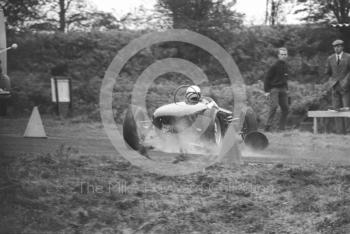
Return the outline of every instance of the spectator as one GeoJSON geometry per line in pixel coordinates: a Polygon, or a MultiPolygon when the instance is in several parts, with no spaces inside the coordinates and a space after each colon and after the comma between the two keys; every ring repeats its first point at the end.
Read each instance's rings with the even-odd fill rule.
{"type": "MultiPolygon", "coordinates": [[[[328,57],[326,65],[326,74],[330,77],[329,82],[331,87],[332,95],[332,105],[337,111],[341,108],[348,107],[350,106],[350,54],[344,52],[344,41],[337,39],[332,43],[335,53],[328,57]]],[[[336,118],[335,121],[336,132],[346,134],[346,124],[344,118],[336,118]]]]}
{"type": "Polygon", "coordinates": [[[279,105],[281,109],[281,115],[279,125],[279,130],[285,130],[286,122],[289,110],[288,103],[288,92],[287,94],[288,86],[287,80],[288,78],[288,67],[286,61],[288,57],[288,52],[286,48],[283,47],[278,49],[278,61],[273,65],[271,67],[268,71],[265,77],[264,88],[265,92],[265,96],[269,97],[269,111],[268,118],[267,122],[265,126],[265,131],[271,131],[271,128],[275,114],[279,105]]]}

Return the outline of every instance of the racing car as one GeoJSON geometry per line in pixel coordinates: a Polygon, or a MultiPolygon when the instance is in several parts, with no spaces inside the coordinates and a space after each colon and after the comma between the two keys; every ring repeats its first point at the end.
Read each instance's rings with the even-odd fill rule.
{"type": "Polygon", "coordinates": [[[166,151],[162,146],[170,144],[166,137],[172,137],[170,141],[171,146],[177,146],[179,153],[183,154],[187,152],[188,144],[198,148],[217,149],[221,146],[224,137],[229,128],[229,124],[235,124],[235,129],[239,126],[243,126],[237,131],[246,145],[255,150],[264,150],[268,145],[268,139],[263,133],[259,132],[256,117],[252,109],[248,108],[240,114],[240,118],[236,119],[233,118],[233,112],[218,106],[216,102],[210,97],[201,96],[200,87],[193,85],[184,85],[179,87],[175,90],[172,103],[160,106],[154,111],[151,119],[149,119],[145,110],[137,106],[129,106],[123,124],[123,137],[128,146],[144,155],[148,157],[148,149],[157,149],[162,151],[166,151]],[[177,101],[177,92],[183,88],[187,88],[184,101],[177,101]]]}

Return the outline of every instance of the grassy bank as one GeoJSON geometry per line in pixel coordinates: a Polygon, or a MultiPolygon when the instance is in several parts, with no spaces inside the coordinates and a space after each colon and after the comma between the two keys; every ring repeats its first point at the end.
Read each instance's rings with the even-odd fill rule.
{"type": "Polygon", "coordinates": [[[0,160],[1,169],[0,192],[1,201],[0,222],[0,230],[5,233],[152,233],[335,233],[347,233],[350,227],[350,217],[349,188],[350,168],[343,166],[323,166],[315,165],[295,166],[279,164],[257,164],[249,163],[236,168],[226,168],[221,165],[212,166],[206,172],[185,176],[169,177],[152,174],[141,171],[122,159],[118,160],[102,155],[98,156],[79,155],[71,148],[62,146],[50,155],[1,155],[0,160]]]}

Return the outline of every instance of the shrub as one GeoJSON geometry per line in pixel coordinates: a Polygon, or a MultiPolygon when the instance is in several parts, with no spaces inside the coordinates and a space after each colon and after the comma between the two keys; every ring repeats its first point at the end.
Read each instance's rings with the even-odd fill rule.
{"type": "MultiPolygon", "coordinates": [[[[59,33],[51,34],[9,34],[9,43],[15,42],[19,44],[19,48],[8,53],[9,75],[12,79],[13,91],[13,97],[11,103],[13,113],[22,113],[32,109],[32,105],[40,105],[42,113],[49,113],[53,112],[50,94],[50,69],[59,64],[68,64],[68,76],[72,78],[73,88],[73,103],[75,115],[98,116],[99,92],[104,73],[120,49],[133,39],[138,37],[144,32],[118,31],[111,32],[78,32],[66,34],[59,33]]],[[[324,27],[306,26],[281,26],[276,28],[264,27],[256,27],[244,28],[229,33],[232,40],[226,40],[222,46],[232,55],[238,66],[247,85],[248,102],[257,112],[262,123],[266,118],[268,105],[262,91],[262,81],[267,68],[275,61],[276,48],[284,45],[289,48],[290,55],[291,79],[295,81],[291,83],[290,91],[293,102],[291,112],[302,115],[309,106],[316,108],[322,86],[316,84],[322,83],[326,78],[323,74],[323,65],[331,49],[330,42],[337,36],[336,32],[324,27]]],[[[216,59],[205,51],[195,46],[184,43],[174,42],[167,42],[154,45],[141,51],[127,62],[116,80],[114,99],[114,106],[117,120],[121,122],[122,114],[130,101],[130,95],[136,80],[145,69],[157,60],[170,57],[175,57],[184,59],[194,63],[205,72],[212,87],[203,87],[209,96],[215,97],[219,105],[231,109],[233,105],[233,94],[227,84],[229,81],[223,68],[216,59]]],[[[151,109],[156,107],[162,103],[172,101],[172,91],[179,85],[190,81],[177,73],[171,73],[158,78],[149,91],[147,98],[151,109]]]]}

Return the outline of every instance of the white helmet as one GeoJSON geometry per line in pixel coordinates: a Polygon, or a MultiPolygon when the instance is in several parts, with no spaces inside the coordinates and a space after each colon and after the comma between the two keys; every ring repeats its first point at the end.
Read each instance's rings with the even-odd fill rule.
{"type": "Polygon", "coordinates": [[[195,104],[198,103],[201,97],[201,91],[199,87],[195,85],[192,85],[187,88],[185,96],[187,102],[191,104],[195,104]]]}

